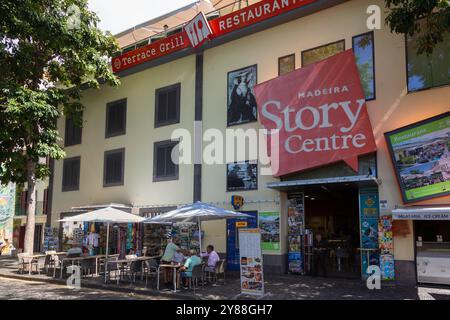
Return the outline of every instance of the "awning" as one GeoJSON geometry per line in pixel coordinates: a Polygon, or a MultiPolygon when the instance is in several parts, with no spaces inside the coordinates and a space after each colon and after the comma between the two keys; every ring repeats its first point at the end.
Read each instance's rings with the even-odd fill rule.
{"type": "Polygon", "coordinates": [[[381,184],[376,177],[372,176],[364,175],[359,175],[357,176],[348,176],[325,178],[314,179],[296,180],[290,181],[272,182],[267,184],[267,187],[270,188],[280,190],[285,190],[294,187],[299,187],[319,185],[330,184],[355,183],[362,187],[375,187],[381,184]]]}
{"type": "Polygon", "coordinates": [[[450,220],[450,207],[412,207],[408,208],[404,208],[394,209],[392,212],[392,218],[395,220],[450,220]]]}

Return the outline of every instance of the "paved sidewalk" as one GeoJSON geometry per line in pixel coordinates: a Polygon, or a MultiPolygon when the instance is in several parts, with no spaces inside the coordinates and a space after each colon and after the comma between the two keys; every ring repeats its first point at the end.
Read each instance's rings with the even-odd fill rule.
{"type": "MultiPolygon", "coordinates": [[[[263,299],[286,300],[391,300],[450,299],[450,288],[414,287],[404,287],[393,284],[383,285],[381,290],[368,290],[364,281],[345,279],[317,278],[289,275],[272,276],[268,275],[265,280],[265,288],[268,295],[263,299]]],[[[209,285],[197,289],[195,297],[192,290],[183,290],[175,295],[170,288],[164,288],[160,291],[156,290],[155,279],[149,280],[148,288],[145,288],[145,282],[138,281],[133,285],[123,280],[119,286],[115,282],[107,285],[103,284],[102,277],[93,278],[87,277],[82,280],[82,288],[86,290],[107,290],[116,292],[125,296],[132,294],[173,299],[203,299],[214,300],[223,299],[228,300],[235,299],[240,292],[239,274],[235,273],[229,273],[225,284],[209,285]]],[[[32,280],[52,284],[65,285],[65,280],[55,279],[46,275],[28,274],[21,275],[17,273],[17,264],[15,259],[2,259],[0,261],[0,277],[20,279],[28,281],[32,280]]]]}

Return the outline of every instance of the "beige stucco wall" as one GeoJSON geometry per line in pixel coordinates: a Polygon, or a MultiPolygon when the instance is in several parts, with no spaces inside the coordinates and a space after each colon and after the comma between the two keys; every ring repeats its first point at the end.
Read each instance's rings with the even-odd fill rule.
{"type": "MultiPolygon", "coordinates": [[[[153,183],[153,152],[154,142],[171,139],[172,130],[183,127],[192,130],[194,118],[194,99],[195,57],[191,56],[123,78],[119,87],[114,88],[103,86],[99,91],[87,90],[84,94],[83,103],[86,107],[84,114],[84,126],[82,136],[82,144],[66,148],[67,157],[81,156],[80,187],[78,191],[62,192],[62,169],[63,161],[56,161],[55,166],[54,195],[52,220],[55,226],[59,213],[68,210],[72,207],[113,202],[117,203],[132,204],[137,206],[187,203],[192,201],[193,185],[193,167],[186,165],[180,165],[179,172],[179,180],[153,183]],[[154,129],[154,117],[155,89],[181,82],[181,109],[180,113],[181,123],[154,129]],[[124,186],[103,188],[103,171],[104,151],[125,147],[125,165],[124,186]],[[106,103],[127,97],[127,122],[125,135],[105,139],[105,129],[106,103]]],[[[60,119],[59,126],[63,136],[64,130],[64,120],[60,119]]]]}
{"type": "MultiPolygon", "coordinates": [[[[80,191],[61,193],[62,161],[56,162],[53,211],[58,212],[67,210],[74,206],[110,202],[132,203],[138,205],[161,205],[192,202],[193,166],[181,166],[179,181],[153,183],[153,142],[169,139],[172,129],[184,127],[192,131],[194,116],[194,101],[195,57],[191,56],[170,63],[155,67],[122,79],[122,85],[117,88],[102,87],[100,91],[86,91],[83,101],[86,106],[82,145],[67,148],[67,157],[81,155],[81,172],[80,191]],[[154,90],[177,82],[182,82],[181,101],[181,124],[154,129],[154,90]],[[103,188],[103,151],[126,147],[125,164],[125,185],[121,187],[103,188]],[[106,103],[126,97],[128,101],[126,135],[108,139],[104,139],[106,103]]],[[[384,9],[384,0],[360,0],[348,2],[312,15],[204,51],[204,94],[203,131],[212,128],[226,130],[227,106],[227,73],[240,68],[258,64],[258,83],[277,77],[279,57],[294,53],[296,57],[296,68],[301,67],[301,51],[340,40],[345,39],[347,49],[351,48],[353,36],[367,32],[366,21],[367,17],[366,10],[369,5],[377,4],[384,9]]],[[[378,174],[382,181],[379,191],[381,200],[387,200],[389,209],[382,213],[389,213],[396,205],[402,205],[401,196],[383,135],[388,131],[448,111],[450,104],[450,86],[406,94],[406,64],[404,36],[391,34],[388,27],[375,31],[376,100],[368,102],[368,110],[374,130],[377,145],[378,174]]],[[[238,194],[244,196],[246,203],[242,210],[281,211],[282,243],[281,253],[286,253],[286,206],[285,201],[280,201],[280,193],[265,187],[267,183],[276,180],[270,176],[258,176],[258,191],[226,192],[226,164],[202,166],[202,199],[230,209],[231,195],[238,194]]],[[[212,242],[221,253],[226,250],[226,221],[204,222],[205,244],[212,242]]],[[[411,234],[406,237],[394,237],[395,257],[400,260],[414,260],[413,238],[411,234]]],[[[416,204],[450,204],[450,196],[416,204]]],[[[232,128],[259,128],[258,122],[232,128]]],[[[64,133],[64,123],[60,120],[60,128],[64,133]]]]}
{"type": "MultiPolygon", "coordinates": [[[[366,26],[366,10],[369,5],[377,4],[384,9],[384,1],[358,0],[345,3],[323,11],[226,44],[206,51],[205,56],[205,78],[204,95],[205,109],[204,114],[205,122],[204,127],[216,127],[224,130],[226,123],[226,90],[227,72],[254,64],[258,64],[258,83],[262,82],[278,76],[278,58],[295,52],[296,60],[296,68],[301,67],[301,51],[344,39],[348,50],[352,47],[352,37],[369,31],[366,26]]],[[[400,193],[384,138],[384,133],[414,122],[431,117],[449,110],[450,87],[437,88],[416,93],[407,94],[405,45],[404,36],[391,34],[384,24],[381,30],[375,30],[376,100],[367,103],[377,145],[378,174],[382,181],[379,191],[381,200],[387,200],[389,208],[385,213],[389,213],[396,205],[403,205],[400,193]]],[[[217,178],[204,180],[205,200],[228,197],[224,191],[225,169],[206,167],[204,173],[217,178]]],[[[412,234],[395,238],[395,257],[400,260],[414,260],[414,252],[412,234]]],[[[259,191],[243,193],[246,198],[278,198],[277,193],[263,187],[268,182],[274,180],[270,177],[259,177],[259,191]]],[[[417,204],[450,204],[450,196],[417,204]]],[[[243,128],[258,127],[257,124],[239,126],[243,128]]],[[[282,239],[287,234],[283,227],[282,239]]],[[[274,208],[281,208],[274,203],[274,208]]]]}

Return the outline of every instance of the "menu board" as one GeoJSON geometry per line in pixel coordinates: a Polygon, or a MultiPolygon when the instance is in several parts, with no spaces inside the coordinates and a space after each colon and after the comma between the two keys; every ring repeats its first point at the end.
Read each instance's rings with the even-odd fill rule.
{"type": "Polygon", "coordinates": [[[303,263],[302,243],[301,239],[304,232],[304,203],[303,194],[299,194],[294,198],[289,199],[288,216],[288,269],[290,273],[303,273],[304,268],[303,263]]]}
{"type": "Polygon", "coordinates": [[[259,295],[264,295],[263,259],[261,247],[261,236],[260,229],[248,229],[244,228],[239,230],[239,239],[240,261],[241,289],[242,294],[259,295]]]}
{"type": "Polygon", "coordinates": [[[379,221],[379,225],[378,227],[379,233],[378,237],[379,241],[380,255],[380,263],[381,275],[383,280],[395,280],[395,271],[394,258],[393,243],[392,220],[392,216],[382,216],[379,221]]]}
{"type": "Polygon", "coordinates": [[[404,202],[412,202],[450,194],[450,112],[422,121],[421,121],[385,134],[394,166],[401,189],[404,202]]]}

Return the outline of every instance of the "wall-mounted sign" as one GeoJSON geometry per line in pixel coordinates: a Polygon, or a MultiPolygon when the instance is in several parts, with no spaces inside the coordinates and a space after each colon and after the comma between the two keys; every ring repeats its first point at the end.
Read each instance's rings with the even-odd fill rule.
{"type": "Polygon", "coordinates": [[[305,6],[318,0],[263,0],[252,5],[229,14],[210,21],[211,28],[216,36],[226,34],[236,30],[241,29],[256,23],[289,11],[299,7],[305,6]]]}
{"type": "Polygon", "coordinates": [[[450,112],[429,119],[412,124],[384,134],[385,135],[390,151],[395,170],[402,194],[404,202],[412,202],[436,197],[450,194],[450,112]]]}
{"type": "Polygon", "coordinates": [[[234,209],[237,210],[241,209],[244,205],[244,198],[242,196],[234,195],[231,198],[231,203],[234,209]]]}
{"type": "Polygon", "coordinates": [[[189,23],[184,26],[184,29],[187,34],[191,44],[194,49],[200,46],[208,40],[212,34],[209,24],[207,20],[201,11],[197,16],[192,19],[189,23]]]}
{"type": "MultiPolygon", "coordinates": [[[[280,176],[340,161],[344,161],[357,172],[358,168],[358,156],[374,152],[376,147],[359,74],[352,49],[332,57],[260,84],[254,87],[261,123],[268,130],[279,130],[279,144],[274,143],[278,156],[271,155],[273,176],[280,176]]],[[[269,150],[273,139],[268,136],[268,144],[269,150]]]]}
{"type": "Polygon", "coordinates": [[[118,57],[112,58],[112,66],[113,72],[121,71],[140,64],[166,55],[180,50],[189,47],[189,39],[185,31],[168,37],[161,40],[135,50],[126,53],[118,57]]]}
{"type": "Polygon", "coordinates": [[[218,38],[235,30],[243,28],[297,8],[313,3],[318,0],[264,0],[242,9],[233,12],[208,22],[201,12],[185,26],[181,32],[160,40],[148,45],[126,53],[118,57],[112,58],[112,64],[113,72],[118,72],[148,61],[182,50],[191,46],[196,48],[205,43],[207,39],[218,38]]]}
{"type": "Polygon", "coordinates": [[[259,220],[259,227],[261,231],[262,245],[262,250],[273,251],[280,251],[280,216],[279,212],[260,212],[258,222],[259,220]]]}
{"type": "Polygon", "coordinates": [[[237,221],[236,223],[236,227],[239,228],[246,228],[248,226],[248,222],[244,221],[237,221]]]}

